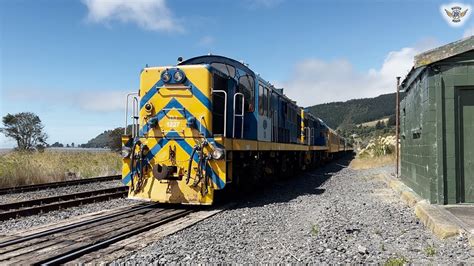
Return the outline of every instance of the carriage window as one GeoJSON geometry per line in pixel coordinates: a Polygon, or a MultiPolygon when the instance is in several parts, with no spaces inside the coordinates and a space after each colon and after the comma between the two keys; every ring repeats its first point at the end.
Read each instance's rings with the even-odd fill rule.
{"type": "Polygon", "coordinates": [[[234,78],[236,70],[235,69],[233,66],[221,63],[211,63],[211,66],[217,69],[227,75],[234,78]]]}
{"type": "Polygon", "coordinates": [[[255,94],[254,89],[254,82],[253,78],[249,75],[244,75],[239,78],[239,92],[240,92],[244,94],[245,102],[245,108],[246,112],[253,112],[254,110],[254,101],[255,103],[254,96],[255,94]]]}

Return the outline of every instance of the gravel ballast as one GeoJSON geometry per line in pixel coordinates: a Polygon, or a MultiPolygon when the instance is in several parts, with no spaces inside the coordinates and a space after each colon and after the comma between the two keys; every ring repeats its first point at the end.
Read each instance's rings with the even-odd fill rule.
{"type": "Polygon", "coordinates": [[[427,230],[415,216],[413,210],[404,204],[376,175],[380,173],[393,173],[393,167],[384,167],[366,170],[357,170],[341,167],[346,162],[341,160],[325,167],[305,173],[296,178],[277,182],[258,193],[248,196],[245,201],[241,200],[236,207],[216,215],[182,231],[166,237],[140,250],[134,251],[127,257],[120,259],[115,263],[236,263],[381,263],[394,262],[422,264],[474,263],[474,255],[464,235],[445,240],[439,240],[427,230]]]}
{"type": "Polygon", "coordinates": [[[0,221],[0,234],[10,234],[15,231],[24,230],[33,227],[47,224],[51,223],[60,222],[66,219],[82,215],[105,210],[126,206],[137,204],[137,201],[124,198],[119,199],[115,199],[107,201],[83,205],[62,210],[54,211],[42,214],[24,217],[20,217],[16,219],[11,219],[4,221],[0,221]]]}
{"type": "Polygon", "coordinates": [[[61,187],[49,189],[42,189],[35,191],[8,194],[0,195],[0,204],[2,204],[20,201],[31,200],[48,197],[64,195],[83,192],[96,190],[109,188],[118,187],[123,185],[120,180],[111,180],[113,181],[97,182],[86,184],[82,184],[64,187],[61,187]]]}

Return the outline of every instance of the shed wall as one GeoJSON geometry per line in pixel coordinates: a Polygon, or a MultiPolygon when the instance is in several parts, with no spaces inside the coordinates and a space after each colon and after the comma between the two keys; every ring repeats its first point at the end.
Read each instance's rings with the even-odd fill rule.
{"type": "Polygon", "coordinates": [[[425,70],[409,87],[404,99],[401,103],[400,129],[401,155],[401,177],[403,181],[421,196],[433,203],[446,204],[451,204],[459,202],[459,190],[458,186],[459,168],[459,153],[457,145],[457,130],[456,116],[457,104],[456,93],[459,89],[474,86],[474,51],[472,51],[434,64],[425,70]]]}
{"type": "Polygon", "coordinates": [[[438,136],[437,129],[436,109],[437,91],[432,73],[428,69],[410,85],[410,88],[401,104],[401,115],[400,120],[401,132],[401,176],[404,182],[423,197],[432,201],[434,197],[432,193],[434,187],[437,186],[436,177],[438,174],[437,164],[438,160],[438,153],[436,141],[438,136]]]}

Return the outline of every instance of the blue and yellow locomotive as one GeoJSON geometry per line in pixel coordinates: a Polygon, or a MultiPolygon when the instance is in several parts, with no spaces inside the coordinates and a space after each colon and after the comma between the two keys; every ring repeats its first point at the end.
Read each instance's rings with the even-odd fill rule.
{"type": "Polygon", "coordinates": [[[132,115],[131,132],[127,130],[122,138],[123,172],[123,182],[130,187],[129,198],[156,201],[154,202],[211,205],[216,192],[230,185],[256,184],[267,182],[271,176],[279,175],[288,176],[297,171],[311,167],[340,153],[351,149],[342,138],[320,120],[309,113],[283,94],[283,89],[277,89],[242,63],[222,56],[209,55],[197,57],[185,61],[179,60],[176,66],[147,67],[141,71],[139,92],[127,96],[127,120],[130,111],[132,115]]]}

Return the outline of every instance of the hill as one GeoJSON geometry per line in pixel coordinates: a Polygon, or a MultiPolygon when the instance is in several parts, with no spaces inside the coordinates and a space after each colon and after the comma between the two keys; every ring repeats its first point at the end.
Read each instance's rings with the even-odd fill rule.
{"type": "Polygon", "coordinates": [[[124,129],[119,127],[112,130],[107,130],[95,137],[90,140],[85,144],[80,145],[80,147],[85,148],[108,148],[113,150],[117,150],[117,151],[121,149],[121,136],[123,133],[124,129]]]}
{"type": "Polygon", "coordinates": [[[395,108],[396,94],[394,93],[381,95],[373,98],[355,99],[343,102],[334,102],[316,105],[308,107],[309,111],[316,116],[324,120],[329,127],[336,129],[343,129],[349,126],[350,127],[354,125],[366,123],[366,122],[379,120],[395,116],[395,108]]]}

